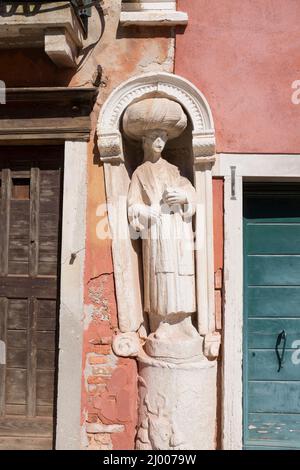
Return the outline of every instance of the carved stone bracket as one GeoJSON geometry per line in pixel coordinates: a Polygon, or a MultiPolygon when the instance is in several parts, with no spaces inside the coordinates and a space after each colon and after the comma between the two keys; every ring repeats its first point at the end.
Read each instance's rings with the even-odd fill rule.
{"type": "Polygon", "coordinates": [[[120,163],[124,162],[124,157],[122,147],[122,138],[121,134],[118,130],[117,132],[109,134],[109,133],[102,135],[98,142],[98,146],[100,151],[101,159],[103,163],[120,163]]]}
{"type": "Polygon", "coordinates": [[[210,163],[215,163],[215,137],[214,133],[201,134],[197,134],[193,133],[193,144],[194,158],[195,164],[210,163]]]}

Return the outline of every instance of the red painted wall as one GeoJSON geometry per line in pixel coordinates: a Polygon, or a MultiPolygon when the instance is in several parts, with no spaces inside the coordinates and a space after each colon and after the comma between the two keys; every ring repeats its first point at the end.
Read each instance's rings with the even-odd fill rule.
{"type": "Polygon", "coordinates": [[[224,184],[222,179],[213,179],[213,220],[214,242],[214,261],[215,283],[215,303],[216,325],[216,330],[221,330],[222,326],[222,301],[223,279],[224,251],[224,235],[223,218],[224,206],[223,202],[224,184]]]}
{"type": "Polygon", "coordinates": [[[299,128],[300,106],[292,103],[291,98],[293,91],[291,86],[294,81],[300,78],[300,1],[293,0],[178,0],[178,9],[189,13],[189,23],[183,34],[177,34],[176,43],[175,72],[192,81],[205,95],[211,107],[217,133],[217,152],[270,153],[300,153],[300,135],[299,128]]]}

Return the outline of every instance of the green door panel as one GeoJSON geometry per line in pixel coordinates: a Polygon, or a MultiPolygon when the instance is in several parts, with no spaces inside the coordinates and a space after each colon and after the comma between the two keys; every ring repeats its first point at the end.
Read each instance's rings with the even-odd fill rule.
{"type": "Polygon", "coordinates": [[[278,335],[284,328],[287,332],[286,348],[294,351],[294,352],[300,348],[300,318],[248,318],[248,348],[253,349],[268,349],[275,352],[275,343],[278,335]]]}
{"type": "Polygon", "coordinates": [[[249,412],[258,412],[281,413],[299,413],[300,407],[300,381],[293,381],[289,382],[284,380],[282,382],[276,381],[273,382],[269,381],[249,381],[249,412]]]}
{"type": "Polygon", "coordinates": [[[296,317],[300,318],[300,287],[293,286],[279,287],[252,287],[248,285],[247,288],[247,305],[248,317],[296,317]]]}
{"type": "MultiPolygon", "coordinates": [[[[251,184],[245,186],[244,199],[244,322],[243,361],[243,401],[244,449],[300,449],[300,185],[272,184],[264,183],[263,185],[251,184]],[[286,334],[286,346],[282,368],[278,372],[278,360],[275,349],[277,337],[284,330],[286,334]]],[[[278,349],[280,355],[283,351],[283,341],[278,349]]]]}
{"type": "Polygon", "coordinates": [[[287,286],[300,285],[300,256],[268,255],[249,255],[248,260],[248,285],[267,286],[287,286]]]}
{"type": "Polygon", "coordinates": [[[249,413],[249,420],[247,434],[248,440],[259,441],[283,441],[283,443],[288,444],[294,441],[294,445],[299,446],[300,434],[300,414],[293,414],[249,413]]]}
{"type": "MultiPolygon", "coordinates": [[[[300,349],[286,349],[285,351],[283,367],[281,369],[278,373],[278,362],[274,348],[270,350],[260,349],[248,349],[248,380],[269,380],[273,381],[284,380],[299,380],[300,349]]],[[[300,347],[300,340],[299,345],[300,347]]]]}
{"type": "Polygon", "coordinates": [[[292,254],[300,254],[300,224],[262,224],[253,224],[248,224],[247,231],[248,229],[248,245],[247,249],[249,255],[254,254],[281,254],[285,255],[292,254]]]}
{"type": "Polygon", "coordinates": [[[246,446],[245,449],[248,450],[264,450],[262,451],[271,450],[280,450],[284,451],[291,450],[298,450],[299,448],[299,442],[297,441],[289,441],[289,444],[284,441],[279,440],[277,441],[266,441],[266,443],[263,442],[265,441],[251,441],[251,444],[246,446]],[[254,444],[256,445],[251,445],[254,444]]]}

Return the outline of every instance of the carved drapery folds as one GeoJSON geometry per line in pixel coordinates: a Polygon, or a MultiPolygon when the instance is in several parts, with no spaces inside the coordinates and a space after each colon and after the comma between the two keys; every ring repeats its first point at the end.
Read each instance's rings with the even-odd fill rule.
{"type": "MultiPolygon", "coordinates": [[[[120,85],[111,95],[103,107],[99,118],[97,131],[100,156],[104,165],[109,221],[112,237],[112,246],[119,326],[122,333],[115,338],[113,346],[116,355],[137,357],[140,377],[140,401],[137,449],[188,449],[213,448],[216,406],[216,359],[219,347],[219,336],[215,331],[212,189],[212,166],[215,160],[215,138],[211,112],[203,95],[188,81],[175,75],[164,73],[155,73],[135,77],[120,85]],[[187,289],[193,289],[197,306],[196,320],[190,311],[195,302],[181,302],[176,292],[173,303],[169,291],[165,303],[144,299],[143,295],[147,274],[143,269],[151,244],[143,243],[143,257],[141,253],[141,240],[133,240],[128,223],[128,193],[134,191],[133,200],[150,196],[146,185],[151,184],[151,178],[155,185],[157,179],[161,181],[158,191],[163,194],[164,178],[172,189],[166,187],[166,197],[175,197],[173,191],[177,183],[180,187],[179,196],[188,203],[190,197],[194,198],[195,226],[196,235],[194,257],[196,272],[186,273],[195,277],[193,283],[187,275],[187,289]],[[169,138],[165,123],[148,137],[139,136],[144,148],[144,164],[140,157],[141,151],[128,142],[123,129],[123,116],[129,108],[139,113],[141,109],[149,107],[149,114],[158,120],[159,108],[155,103],[159,103],[164,107],[170,107],[171,113],[187,116],[187,127],[180,140],[174,140],[175,144],[166,147],[167,159],[162,158],[152,167],[145,156],[152,144],[164,146],[169,138]],[[168,315],[172,304],[180,306],[169,321],[157,321],[158,315],[151,318],[151,307],[168,315]],[[186,171],[186,177],[179,176],[179,171],[186,171]],[[141,185],[141,195],[134,185],[141,185]],[[133,107],[141,101],[143,106],[133,107]],[[197,328],[192,327],[191,319],[197,328]]],[[[189,227],[179,213],[170,216],[177,227],[184,231],[189,227]]],[[[168,274],[167,282],[161,276],[161,283],[166,291],[169,285],[180,285],[174,276],[168,274]]],[[[149,270],[152,277],[162,271],[156,265],[149,270]]],[[[167,251],[160,242],[158,250],[166,250],[162,255],[164,264],[167,251]]],[[[159,286],[156,295],[163,293],[159,286]]],[[[149,288],[144,292],[149,298],[149,288]]],[[[151,252],[148,260],[154,260],[151,252]]],[[[169,115],[170,126],[174,125],[169,115]]],[[[140,213],[136,210],[137,220],[140,213]]]]}

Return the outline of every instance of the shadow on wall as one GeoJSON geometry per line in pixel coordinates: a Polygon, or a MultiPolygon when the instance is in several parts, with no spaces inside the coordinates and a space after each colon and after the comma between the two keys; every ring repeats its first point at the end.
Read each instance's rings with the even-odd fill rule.
{"type": "Polygon", "coordinates": [[[161,38],[175,38],[175,27],[170,27],[166,28],[160,27],[156,27],[150,26],[152,27],[142,26],[134,26],[126,27],[119,25],[117,30],[116,39],[133,38],[138,39],[161,38]]]}

